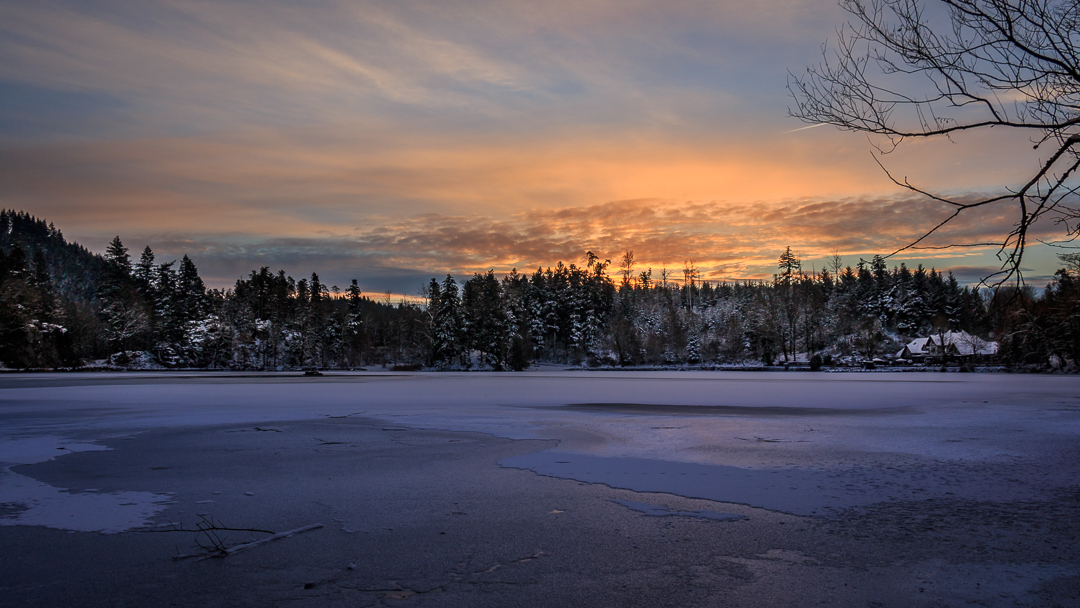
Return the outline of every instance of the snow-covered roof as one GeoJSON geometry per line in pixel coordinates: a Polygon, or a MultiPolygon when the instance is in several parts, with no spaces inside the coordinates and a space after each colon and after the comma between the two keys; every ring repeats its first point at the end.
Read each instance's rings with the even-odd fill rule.
{"type": "Polygon", "coordinates": [[[948,331],[943,334],[933,334],[926,338],[916,338],[905,347],[913,355],[924,355],[931,351],[939,351],[943,345],[946,349],[951,349],[954,354],[962,356],[977,355],[995,355],[998,351],[998,343],[994,341],[987,341],[963,331],[948,331]]]}
{"type": "Polygon", "coordinates": [[[917,338],[906,344],[906,349],[910,355],[921,355],[926,354],[925,349],[926,345],[930,338],[917,338]]]}

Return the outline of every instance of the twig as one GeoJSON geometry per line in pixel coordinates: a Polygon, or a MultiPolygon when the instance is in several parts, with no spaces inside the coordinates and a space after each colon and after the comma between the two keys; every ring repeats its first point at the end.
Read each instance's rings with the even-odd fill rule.
{"type": "MultiPolygon", "coordinates": [[[[277,540],[289,537],[304,532],[324,527],[323,523],[317,523],[311,525],[280,533],[255,541],[227,548],[222,553],[219,557],[224,557],[248,549],[277,540]]],[[[219,556],[215,555],[206,555],[195,561],[200,561],[219,556]]]]}
{"type": "Polygon", "coordinates": [[[207,559],[223,557],[273,541],[289,537],[304,532],[324,527],[323,523],[317,523],[311,525],[284,532],[273,534],[270,536],[259,540],[226,548],[219,545],[215,545],[214,550],[203,553],[187,554],[180,554],[172,556],[175,561],[192,558],[199,558],[194,561],[202,561],[207,559]]]}

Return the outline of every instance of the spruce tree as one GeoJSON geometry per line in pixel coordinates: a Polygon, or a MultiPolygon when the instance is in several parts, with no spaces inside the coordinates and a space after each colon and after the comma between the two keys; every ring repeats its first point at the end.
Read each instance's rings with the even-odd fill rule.
{"type": "Polygon", "coordinates": [[[128,253],[128,249],[123,245],[118,234],[110,243],[106,250],[104,257],[105,259],[115,271],[125,277],[130,276],[132,268],[130,255],[128,253]]]}
{"type": "Polygon", "coordinates": [[[152,299],[153,295],[153,289],[155,265],[155,255],[149,246],[145,246],[139,261],[134,267],[133,276],[137,288],[142,295],[148,300],[152,299]]]}
{"type": "Polygon", "coordinates": [[[350,366],[354,367],[363,363],[364,330],[361,291],[357,279],[352,279],[350,284],[345,292],[348,298],[347,309],[347,315],[344,329],[346,348],[346,358],[350,366]]]}
{"type": "Polygon", "coordinates": [[[439,297],[433,321],[433,330],[432,335],[433,349],[436,353],[435,366],[442,367],[456,365],[464,363],[467,350],[463,343],[463,334],[461,306],[458,287],[455,279],[448,273],[439,288],[439,297]]]}
{"type": "Polygon", "coordinates": [[[801,272],[801,263],[792,251],[789,245],[781,255],[778,261],[778,267],[780,271],[780,275],[781,281],[790,282],[794,276],[801,272]]]}
{"type": "Polygon", "coordinates": [[[120,237],[116,236],[111,242],[103,256],[106,263],[106,269],[99,295],[109,303],[119,300],[128,300],[130,294],[125,293],[130,286],[131,278],[131,262],[127,248],[123,246],[120,237]]]}
{"type": "Polygon", "coordinates": [[[178,313],[184,322],[200,320],[206,314],[206,289],[193,261],[185,254],[181,260],[176,283],[176,294],[178,305],[178,313]]]}

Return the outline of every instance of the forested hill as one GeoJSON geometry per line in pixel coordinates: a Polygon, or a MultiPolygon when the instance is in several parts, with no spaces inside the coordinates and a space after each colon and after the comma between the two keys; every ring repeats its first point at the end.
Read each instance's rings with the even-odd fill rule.
{"type": "MultiPolygon", "coordinates": [[[[326,362],[310,354],[314,338],[322,338],[332,325],[339,336],[342,310],[356,319],[363,316],[372,331],[403,315],[387,302],[375,302],[361,295],[354,280],[344,295],[334,286],[335,299],[314,273],[310,279],[295,280],[281,271],[274,275],[265,267],[239,280],[231,291],[207,290],[193,262],[186,255],[179,261],[158,261],[150,247],[144,249],[135,263],[119,236],[114,239],[104,255],[93,254],[79,244],[68,242],[53,224],[20,211],[0,209],[0,364],[9,368],[24,369],[78,368],[95,362],[113,367],[218,368],[259,369],[301,367],[305,361],[332,366],[352,365],[344,359],[326,362]]],[[[406,316],[417,316],[418,311],[405,309],[406,316]]]]}
{"type": "Polygon", "coordinates": [[[625,253],[617,270],[590,252],[583,266],[559,264],[527,274],[477,274],[460,285],[452,275],[425,285],[426,304],[371,299],[362,295],[355,279],[345,290],[324,285],[316,274],[299,280],[264,267],[238,280],[231,290],[207,290],[191,258],[161,262],[147,246],[135,260],[117,236],[102,256],[67,241],[53,225],[20,211],[0,211],[0,361],[6,368],[76,368],[90,364],[118,367],[246,369],[354,368],[370,364],[443,369],[521,369],[533,362],[599,366],[703,366],[776,363],[797,360],[855,364],[896,353],[910,339],[957,330],[1001,343],[999,364],[1030,370],[1077,369],[1080,352],[1080,255],[1061,255],[1064,266],[1045,290],[1007,288],[976,290],[961,286],[951,274],[901,265],[890,270],[881,256],[832,272],[805,273],[790,248],[779,256],[777,273],[771,281],[722,283],[700,282],[693,264],[687,264],[676,283],[669,275],[635,267],[632,251],[625,253]]]}
{"type": "Polygon", "coordinates": [[[0,214],[0,251],[6,255],[22,255],[28,259],[20,263],[17,259],[7,260],[8,264],[18,266],[28,263],[35,272],[47,275],[53,290],[57,293],[72,299],[91,299],[95,294],[95,287],[100,281],[107,266],[102,257],[75,243],[68,243],[64,238],[62,232],[49,223],[22,212],[2,210],[0,214]]]}

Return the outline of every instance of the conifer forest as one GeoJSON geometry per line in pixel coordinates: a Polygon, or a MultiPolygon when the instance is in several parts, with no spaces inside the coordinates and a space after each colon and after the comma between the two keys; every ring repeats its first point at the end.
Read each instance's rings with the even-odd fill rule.
{"type": "Polygon", "coordinates": [[[394,368],[448,370],[521,370],[535,363],[601,367],[657,366],[702,368],[798,364],[815,367],[887,364],[910,339],[946,331],[962,331],[1001,344],[993,365],[1022,371],[1076,371],[1080,360],[1080,254],[1061,254],[1061,268],[1047,286],[1012,285],[978,289],[962,285],[950,274],[922,267],[890,266],[880,255],[843,268],[838,257],[829,269],[809,272],[789,248],[779,253],[776,274],[768,281],[703,282],[691,261],[675,271],[639,267],[629,251],[613,262],[587,252],[578,263],[557,263],[528,272],[479,273],[462,281],[450,274],[419,287],[420,298],[396,302],[361,292],[356,279],[344,288],[324,284],[316,274],[298,279],[264,266],[237,280],[230,290],[207,289],[192,259],[160,260],[150,248],[131,253],[117,236],[102,256],[66,239],[55,226],[22,211],[0,211],[0,363],[8,369],[109,368],[182,368],[246,370],[394,368]]]}

